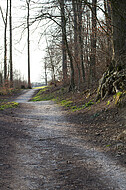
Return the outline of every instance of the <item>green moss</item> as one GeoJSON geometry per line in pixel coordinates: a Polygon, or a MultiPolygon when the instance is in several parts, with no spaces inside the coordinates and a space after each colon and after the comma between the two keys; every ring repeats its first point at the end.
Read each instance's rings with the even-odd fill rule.
{"type": "Polygon", "coordinates": [[[110,105],[110,101],[108,99],[107,105],[110,105]]]}
{"type": "MultiPolygon", "coordinates": [[[[49,100],[56,101],[58,103],[60,103],[59,99],[62,99],[64,94],[66,91],[66,89],[62,87],[61,89],[55,90],[53,91],[52,87],[51,86],[47,86],[49,87],[46,87],[40,90],[39,91],[32,99],[31,101],[45,101],[49,100]]],[[[64,104],[63,102],[60,104],[64,104]]],[[[70,106],[68,105],[67,105],[65,106],[70,106]]]]}
{"type": "Polygon", "coordinates": [[[14,108],[18,106],[19,104],[16,102],[4,102],[0,104],[0,110],[2,110],[10,108],[14,108]]]}
{"type": "Polygon", "coordinates": [[[121,92],[115,93],[117,94],[113,96],[115,103],[115,105],[119,106],[117,107],[122,107],[126,106],[126,91],[121,92]]]}
{"type": "Polygon", "coordinates": [[[53,93],[49,93],[49,86],[47,87],[45,87],[40,90],[39,91],[31,100],[32,101],[43,101],[52,100],[54,97],[55,99],[55,97],[53,93]],[[43,93],[47,91],[48,93],[47,94],[43,93]]]}
{"type": "Polygon", "coordinates": [[[71,98],[64,99],[64,94],[69,92],[68,91],[67,88],[61,87],[63,88],[57,89],[53,91],[52,87],[48,86],[48,87],[42,89],[34,96],[36,97],[33,97],[31,101],[45,101],[50,100],[54,101],[64,107],[69,109],[69,110],[73,111],[73,112],[82,110],[83,109],[87,108],[91,109],[91,107],[94,103],[93,100],[91,100],[83,105],[78,106],[74,104],[74,103],[71,99],[71,98]]]}
{"type": "Polygon", "coordinates": [[[51,100],[55,97],[51,94],[47,95],[43,95],[45,96],[39,95],[38,95],[32,98],[32,101],[44,101],[51,100]]]}
{"type": "Polygon", "coordinates": [[[84,104],[82,107],[85,108],[90,106],[94,104],[94,103],[91,99],[89,102],[84,104]]]}
{"type": "Polygon", "coordinates": [[[112,144],[108,144],[107,146],[106,144],[106,147],[110,147],[111,145],[112,144]]]}
{"type": "Polygon", "coordinates": [[[72,101],[68,100],[64,100],[60,101],[60,103],[61,105],[66,107],[70,107],[70,106],[72,103],[72,101]]]}
{"type": "Polygon", "coordinates": [[[123,93],[121,92],[117,92],[119,93],[116,93],[115,97],[114,95],[115,101],[115,105],[119,104],[120,100],[121,97],[123,93]]]}
{"type": "Polygon", "coordinates": [[[84,105],[78,107],[76,106],[72,106],[71,109],[73,112],[78,111],[79,111],[88,107],[90,108],[88,109],[91,109],[91,105],[95,104],[94,103],[91,99],[89,102],[84,104],[84,105]]]}

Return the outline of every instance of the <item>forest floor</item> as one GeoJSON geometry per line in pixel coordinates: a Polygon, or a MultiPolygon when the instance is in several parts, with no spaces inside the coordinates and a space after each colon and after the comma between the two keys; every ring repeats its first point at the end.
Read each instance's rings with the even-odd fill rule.
{"type": "Polygon", "coordinates": [[[76,132],[85,136],[88,141],[89,142],[96,145],[96,144],[104,149],[104,151],[109,153],[115,157],[119,162],[125,166],[126,166],[126,134],[122,134],[124,133],[122,132],[126,130],[126,105],[122,106],[117,106],[115,103],[115,96],[112,95],[103,100],[96,102],[96,90],[85,90],[73,92],[68,92],[68,89],[60,86],[57,87],[53,86],[46,90],[42,90],[39,94],[39,96],[36,96],[34,100],[36,100],[36,98],[43,100],[49,100],[51,99],[55,101],[59,104],[61,105],[67,120],[75,124],[76,124],[76,132]],[[79,124],[79,129],[78,127],[79,124]]]}
{"type": "MultiPolygon", "coordinates": [[[[68,92],[68,88],[65,88],[61,86],[56,87],[52,85],[48,88],[44,90],[40,89],[36,90],[33,97],[35,97],[34,101],[36,101],[36,97],[42,100],[52,100],[61,105],[64,112],[65,116],[68,121],[76,124],[77,127],[79,123],[79,127],[80,128],[76,127],[77,133],[85,135],[89,142],[96,144],[104,149],[104,151],[110,153],[122,164],[126,165],[126,134],[122,135],[121,138],[118,138],[122,132],[126,130],[126,104],[122,107],[115,105],[115,99],[112,95],[103,100],[97,102],[95,101],[96,97],[96,90],[85,90],[73,92],[68,92]],[[40,93],[38,97],[37,93],[40,93]]],[[[0,106],[4,101],[4,103],[13,101],[17,97],[23,94],[28,91],[27,89],[25,90],[19,90],[9,95],[1,96],[0,94],[0,106]]]]}
{"type": "MultiPolygon", "coordinates": [[[[122,108],[115,106],[115,99],[111,96],[104,100],[95,103],[96,91],[88,90],[74,93],[68,92],[67,88],[59,86],[57,87],[52,86],[39,91],[29,90],[25,90],[26,96],[24,93],[24,104],[23,101],[23,95],[24,91],[17,93],[16,95],[5,97],[5,101],[22,100],[18,107],[6,109],[0,111],[0,185],[1,190],[6,190],[10,189],[15,190],[29,190],[27,189],[36,190],[46,189],[53,190],[84,190],[125,190],[126,184],[126,141],[125,137],[120,139],[116,138],[126,129],[126,107],[122,108]],[[31,95],[30,91],[35,92],[33,98],[33,102],[26,102],[27,97],[31,95]],[[15,98],[20,95],[18,100],[15,98]]],[[[4,97],[0,97],[4,100],[4,97]]]]}

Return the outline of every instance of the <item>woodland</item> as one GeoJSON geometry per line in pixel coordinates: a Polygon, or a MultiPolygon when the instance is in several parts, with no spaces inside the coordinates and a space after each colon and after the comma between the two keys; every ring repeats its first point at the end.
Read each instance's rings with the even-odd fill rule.
{"type": "MultiPolygon", "coordinates": [[[[4,24],[4,53],[3,66],[0,75],[1,88],[4,86],[8,85],[15,88],[17,83],[21,86],[31,88],[30,77],[30,26],[37,23],[37,27],[42,27],[44,28],[44,32],[39,35],[46,35],[47,48],[46,49],[46,56],[44,57],[45,83],[48,84],[48,72],[51,77],[50,82],[51,83],[55,84],[60,81],[64,86],[69,85],[69,91],[77,91],[97,88],[97,96],[96,100],[103,98],[111,94],[125,94],[126,80],[126,68],[125,63],[126,55],[126,17],[125,10],[126,4],[125,0],[55,0],[45,1],[38,0],[37,2],[30,0],[24,1],[24,6],[26,10],[27,17],[24,29],[27,31],[27,38],[28,76],[28,86],[26,81],[22,85],[22,79],[17,79],[14,72],[13,59],[13,24],[13,19],[11,14],[12,2],[8,0],[6,2],[6,10],[5,15],[0,5],[1,14],[4,24]],[[7,30],[9,26],[10,41],[8,48],[7,39],[7,30]],[[42,26],[41,23],[44,19],[45,24],[42,26]],[[35,12],[31,17],[31,11],[35,12]],[[7,58],[9,49],[9,58],[7,58]]],[[[21,27],[24,23],[20,23],[21,27]]],[[[41,39],[39,43],[42,43],[41,39]]]]}
{"type": "MultiPolygon", "coordinates": [[[[105,150],[115,151],[120,160],[125,164],[126,150],[125,142],[126,138],[126,81],[126,0],[40,0],[35,1],[29,0],[23,1],[27,16],[25,22],[21,22],[17,27],[21,27],[23,32],[27,30],[27,52],[28,80],[24,81],[14,72],[13,57],[13,19],[11,15],[11,0],[6,0],[7,5],[6,14],[5,14],[0,6],[0,9],[4,24],[4,53],[3,66],[0,72],[0,94],[2,95],[11,94],[11,92],[18,88],[32,88],[30,76],[30,42],[32,39],[31,30],[31,26],[40,27],[41,30],[39,43],[43,44],[42,37],[44,34],[46,42],[45,56],[43,60],[44,79],[47,86],[46,89],[41,89],[31,101],[50,100],[54,100],[62,105],[66,111],[66,118],[74,123],[83,125],[80,130],[80,133],[89,136],[89,140],[105,148],[105,150]],[[7,41],[7,28],[9,27],[10,41],[8,45],[7,41]],[[123,140],[123,144],[119,144],[117,143],[123,140]],[[116,142],[117,144],[115,149],[116,142]]],[[[21,35],[23,38],[23,33],[21,35]]]]}

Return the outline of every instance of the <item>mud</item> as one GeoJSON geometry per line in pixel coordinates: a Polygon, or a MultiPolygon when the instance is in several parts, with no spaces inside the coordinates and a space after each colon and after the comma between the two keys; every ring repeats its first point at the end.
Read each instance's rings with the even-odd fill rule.
{"type": "Polygon", "coordinates": [[[100,147],[96,147],[88,142],[83,134],[76,133],[76,124],[67,121],[64,113],[59,106],[50,101],[43,102],[39,102],[33,103],[29,102],[20,104],[19,108],[11,109],[4,111],[0,113],[0,190],[69,190],[126,190],[126,168],[119,165],[116,161],[111,159],[108,155],[106,155],[100,147]]]}

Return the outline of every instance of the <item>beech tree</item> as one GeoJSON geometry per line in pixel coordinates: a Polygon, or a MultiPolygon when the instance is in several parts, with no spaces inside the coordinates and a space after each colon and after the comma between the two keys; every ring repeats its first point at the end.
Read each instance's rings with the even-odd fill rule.
{"type": "MultiPolygon", "coordinates": [[[[68,80],[70,84],[70,90],[74,90],[76,85],[78,90],[80,86],[86,86],[88,80],[90,82],[88,87],[96,85],[100,77],[103,73],[107,66],[106,62],[108,62],[109,69],[104,74],[100,82],[98,93],[98,97],[104,97],[108,94],[118,91],[118,72],[116,68],[120,68],[123,66],[117,60],[122,59],[122,54],[117,56],[121,50],[117,49],[118,45],[117,44],[125,41],[123,36],[123,41],[121,38],[122,33],[126,33],[121,31],[121,35],[116,36],[120,31],[121,26],[125,25],[123,19],[120,23],[122,17],[125,21],[124,9],[121,4],[125,5],[123,1],[111,0],[104,0],[100,1],[94,0],[52,0],[48,2],[46,0],[38,5],[41,7],[33,22],[38,21],[45,20],[48,22],[55,23],[60,29],[59,33],[57,37],[62,44],[62,68],[63,80],[68,80]],[[105,18],[99,19],[98,16],[98,11],[103,11],[105,18]],[[111,42],[111,33],[113,38],[113,56],[111,56],[112,43],[111,42]],[[111,31],[111,26],[113,26],[113,34],[111,31]],[[110,4],[111,2],[112,13],[110,9],[110,4]],[[120,22],[118,25],[117,21],[120,22]],[[111,60],[111,64],[109,63],[111,60]],[[122,25],[119,24],[122,23],[122,25]]],[[[124,46],[122,43],[120,47],[124,46]]]]}
{"type": "Polygon", "coordinates": [[[12,1],[10,0],[10,8],[9,12],[10,10],[9,15],[9,19],[10,33],[10,60],[9,58],[10,64],[10,84],[11,88],[13,85],[13,69],[12,56],[12,1]]]}
{"type": "Polygon", "coordinates": [[[9,4],[8,0],[7,0],[6,4],[7,2],[6,7],[6,14],[5,19],[3,13],[1,6],[0,5],[0,9],[3,21],[4,25],[4,83],[6,81],[7,77],[7,31],[8,17],[8,6],[9,6],[8,2],[9,4]]]}
{"type": "Polygon", "coordinates": [[[28,88],[31,88],[30,77],[30,26],[29,22],[30,18],[30,0],[26,0],[27,8],[27,50],[28,64],[28,88]]]}
{"type": "Polygon", "coordinates": [[[97,0],[92,0],[92,27],[91,42],[91,49],[90,64],[90,76],[91,82],[92,84],[94,80],[95,82],[96,72],[96,39],[97,23],[97,19],[96,21],[97,13],[97,9],[96,11],[97,5],[97,0]]]}
{"type": "Polygon", "coordinates": [[[104,73],[102,78],[101,78],[98,90],[97,99],[101,98],[105,98],[106,96],[110,94],[119,92],[120,91],[124,91],[126,88],[126,16],[125,12],[126,2],[125,0],[111,0],[112,14],[112,30],[113,52],[112,61],[107,71],[104,73]]]}
{"type": "Polygon", "coordinates": [[[65,40],[66,36],[66,26],[65,11],[64,4],[64,0],[61,0],[59,1],[60,5],[61,17],[61,21],[62,35],[62,63],[63,77],[63,81],[65,85],[67,78],[67,53],[65,40]]]}

